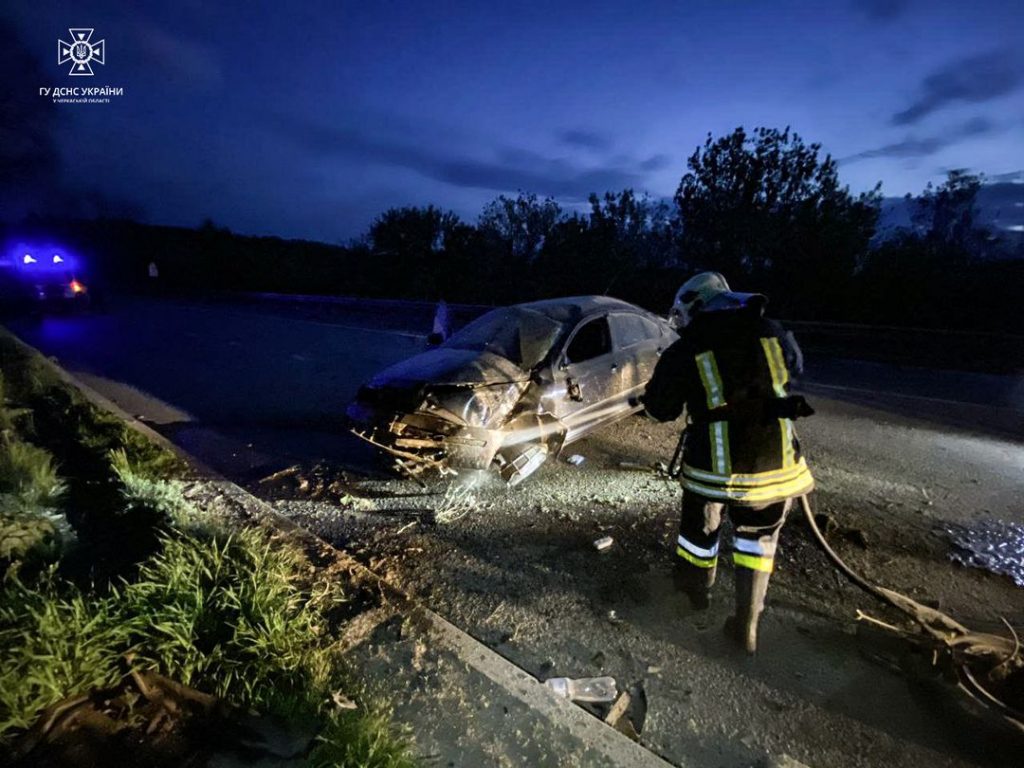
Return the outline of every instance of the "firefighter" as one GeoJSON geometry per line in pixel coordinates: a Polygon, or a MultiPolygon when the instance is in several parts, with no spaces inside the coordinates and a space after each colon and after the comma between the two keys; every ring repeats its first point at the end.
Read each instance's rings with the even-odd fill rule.
{"type": "Polygon", "coordinates": [[[643,399],[648,414],[659,421],[675,420],[686,410],[688,423],[683,437],[681,479],[683,495],[676,567],[677,583],[695,609],[707,609],[717,569],[720,529],[724,513],[729,513],[735,532],[733,558],[736,580],[735,613],[726,623],[726,633],[750,653],[757,651],[757,629],[776,552],[778,536],[794,498],[810,492],[814,482],[793,427],[793,419],[814,413],[802,397],[789,395],[790,377],[801,372],[802,360],[794,338],[776,322],[765,317],[766,296],[732,292],[722,274],[707,272],[695,275],[680,288],[670,316],[681,337],[660,358],[643,399]]]}

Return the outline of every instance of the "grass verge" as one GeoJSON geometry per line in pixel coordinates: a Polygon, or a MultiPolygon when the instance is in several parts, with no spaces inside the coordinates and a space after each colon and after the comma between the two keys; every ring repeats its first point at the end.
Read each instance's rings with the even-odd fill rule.
{"type": "Polygon", "coordinates": [[[305,553],[278,533],[260,526],[232,527],[207,515],[183,497],[180,477],[187,470],[180,460],[82,399],[30,353],[0,330],[0,566],[6,572],[0,590],[0,748],[9,749],[46,708],[77,694],[119,685],[132,669],[152,670],[238,707],[299,724],[319,734],[307,761],[310,766],[411,767],[407,742],[395,732],[384,709],[364,701],[356,712],[339,706],[358,688],[331,642],[331,610],[346,600],[344,586],[312,569],[305,553]],[[118,550],[131,568],[108,569],[95,562],[118,550]]]}

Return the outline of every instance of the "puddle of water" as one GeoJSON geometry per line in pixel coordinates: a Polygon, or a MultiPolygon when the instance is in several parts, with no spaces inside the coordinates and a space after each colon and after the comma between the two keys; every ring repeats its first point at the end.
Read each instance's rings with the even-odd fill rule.
{"type": "Polygon", "coordinates": [[[970,526],[954,526],[946,529],[952,540],[953,548],[950,556],[953,561],[965,566],[981,568],[997,574],[1009,576],[1017,586],[1024,587],[1024,526],[1018,523],[995,520],[985,520],[970,526]]]}

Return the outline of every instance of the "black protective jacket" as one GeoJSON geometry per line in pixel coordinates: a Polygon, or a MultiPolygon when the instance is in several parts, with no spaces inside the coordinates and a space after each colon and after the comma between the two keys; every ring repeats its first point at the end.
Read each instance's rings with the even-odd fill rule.
{"type": "Polygon", "coordinates": [[[699,312],[680,337],[660,358],[643,400],[648,414],[660,421],[674,420],[686,409],[688,424],[684,447],[681,480],[685,489],[711,499],[757,507],[806,493],[813,488],[814,480],[803,458],[793,424],[795,418],[813,413],[802,397],[789,395],[790,373],[800,371],[800,353],[791,335],[777,322],[763,317],[760,305],[731,310],[699,312]]]}

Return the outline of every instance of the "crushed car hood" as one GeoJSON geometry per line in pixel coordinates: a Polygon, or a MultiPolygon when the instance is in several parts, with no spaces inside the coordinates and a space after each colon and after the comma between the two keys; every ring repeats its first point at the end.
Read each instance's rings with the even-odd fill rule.
{"type": "Polygon", "coordinates": [[[369,386],[375,388],[417,387],[424,385],[440,385],[476,387],[526,381],[530,377],[528,373],[504,357],[492,353],[441,347],[422,353],[391,366],[376,374],[369,382],[369,386]]]}

